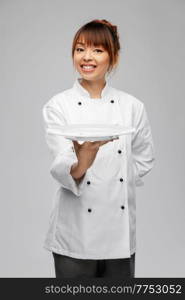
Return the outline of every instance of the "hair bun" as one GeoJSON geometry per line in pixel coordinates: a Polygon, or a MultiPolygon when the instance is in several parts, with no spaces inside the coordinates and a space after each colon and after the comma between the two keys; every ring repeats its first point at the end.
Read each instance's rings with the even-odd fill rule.
{"type": "Polygon", "coordinates": [[[96,22],[103,24],[109,27],[109,28],[112,32],[114,34],[118,37],[117,26],[112,24],[112,23],[106,20],[107,19],[104,19],[100,20],[96,20],[96,22]]]}
{"type": "Polygon", "coordinates": [[[112,24],[112,23],[104,19],[100,20],[95,20],[92,22],[103,24],[107,26],[108,28],[109,26],[109,28],[114,34],[118,35],[117,26],[112,24]]]}

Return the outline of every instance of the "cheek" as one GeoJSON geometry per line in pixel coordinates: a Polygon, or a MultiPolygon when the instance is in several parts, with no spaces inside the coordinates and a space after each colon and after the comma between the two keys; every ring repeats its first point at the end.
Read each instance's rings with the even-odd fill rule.
{"type": "Polygon", "coordinates": [[[109,59],[104,59],[106,60],[101,61],[99,65],[100,65],[102,69],[107,69],[109,65],[109,59]]]}
{"type": "Polygon", "coordinates": [[[73,60],[73,64],[76,69],[79,69],[79,65],[78,60],[73,60]]]}
{"type": "Polygon", "coordinates": [[[73,60],[73,61],[76,66],[79,62],[79,57],[76,55],[74,55],[73,60]]]}
{"type": "Polygon", "coordinates": [[[100,63],[100,64],[106,68],[109,64],[109,57],[110,56],[106,55],[105,56],[101,58],[100,63]]]}

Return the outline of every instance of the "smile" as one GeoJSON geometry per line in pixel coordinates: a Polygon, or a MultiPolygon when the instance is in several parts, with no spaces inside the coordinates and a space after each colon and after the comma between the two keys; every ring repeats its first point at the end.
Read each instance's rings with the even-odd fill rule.
{"type": "Polygon", "coordinates": [[[88,65],[82,64],[81,67],[82,70],[86,72],[91,72],[95,70],[96,66],[94,65],[88,65]]]}

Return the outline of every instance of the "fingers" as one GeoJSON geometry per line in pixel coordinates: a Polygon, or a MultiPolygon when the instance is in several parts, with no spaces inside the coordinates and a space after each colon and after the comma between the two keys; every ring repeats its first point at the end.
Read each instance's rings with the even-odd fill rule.
{"type": "Polygon", "coordinates": [[[110,140],[101,141],[97,141],[91,143],[98,146],[99,146],[103,145],[111,141],[111,142],[117,139],[119,139],[119,137],[115,138],[114,138],[110,140]]]}
{"type": "Polygon", "coordinates": [[[104,141],[100,141],[100,145],[103,145],[109,142],[113,142],[115,140],[120,138],[112,138],[114,139],[104,141]]]}
{"type": "MultiPolygon", "coordinates": [[[[92,141],[94,142],[87,141],[83,143],[84,147],[86,145],[90,145],[88,146],[92,145],[96,147],[99,147],[111,141],[111,142],[117,139],[119,139],[119,137],[117,137],[110,140],[98,141],[92,141]]],[[[73,142],[75,150],[78,150],[80,146],[83,146],[77,142],[79,141],[73,140],[73,142]]]]}
{"type": "Polygon", "coordinates": [[[79,145],[78,141],[74,140],[73,141],[72,140],[76,153],[79,148],[80,144],[79,145]]]}
{"type": "Polygon", "coordinates": [[[105,141],[100,141],[99,144],[100,146],[105,144],[109,142],[110,141],[114,141],[112,140],[107,140],[105,141]]]}

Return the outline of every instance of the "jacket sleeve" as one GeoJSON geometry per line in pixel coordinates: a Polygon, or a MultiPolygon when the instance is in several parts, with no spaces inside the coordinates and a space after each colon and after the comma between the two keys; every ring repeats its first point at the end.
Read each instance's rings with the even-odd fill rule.
{"type": "Polygon", "coordinates": [[[60,183],[62,187],[71,191],[74,195],[79,196],[82,194],[85,181],[85,176],[81,179],[80,183],[77,183],[70,173],[71,167],[74,163],[78,161],[76,155],[75,151],[73,148],[73,142],[60,135],[61,130],[61,126],[66,125],[66,122],[63,113],[51,105],[45,104],[42,110],[44,123],[45,133],[45,138],[51,155],[53,160],[51,165],[50,172],[54,179],[60,183]]]}
{"type": "Polygon", "coordinates": [[[135,182],[136,186],[140,186],[144,185],[143,176],[145,175],[153,168],[155,159],[155,154],[153,140],[150,126],[146,110],[144,105],[142,102],[142,104],[137,115],[137,117],[135,121],[135,131],[132,140],[132,146],[133,166],[134,170],[135,182]]]}

